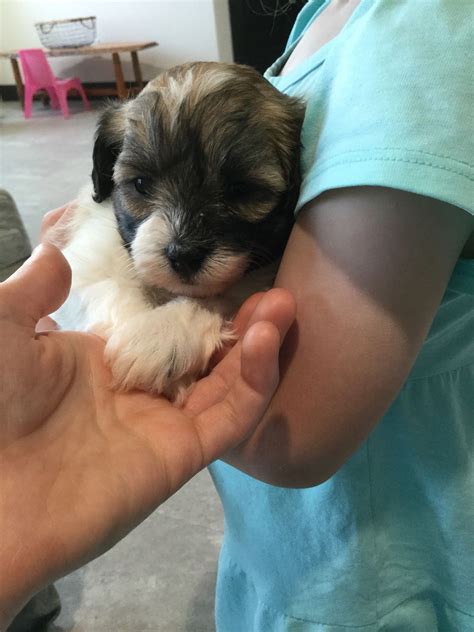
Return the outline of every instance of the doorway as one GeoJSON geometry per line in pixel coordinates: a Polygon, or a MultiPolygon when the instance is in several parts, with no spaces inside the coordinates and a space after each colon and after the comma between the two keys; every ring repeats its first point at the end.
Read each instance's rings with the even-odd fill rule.
{"type": "Polygon", "coordinates": [[[234,62],[250,65],[263,73],[282,53],[297,15],[307,0],[229,0],[229,9],[234,57],[234,62]]]}

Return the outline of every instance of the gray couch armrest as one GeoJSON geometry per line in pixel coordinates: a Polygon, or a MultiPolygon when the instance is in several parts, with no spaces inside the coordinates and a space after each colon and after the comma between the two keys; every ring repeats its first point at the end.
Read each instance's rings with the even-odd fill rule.
{"type": "Polygon", "coordinates": [[[4,280],[9,276],[28,258],[31,253],[31,245],[14,201],[10,194],[6,191],[0,188],[0,281],[4,280]]]}

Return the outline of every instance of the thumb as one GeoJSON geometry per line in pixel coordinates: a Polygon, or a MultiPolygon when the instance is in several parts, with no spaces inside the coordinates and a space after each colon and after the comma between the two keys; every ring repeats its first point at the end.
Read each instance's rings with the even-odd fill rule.
{"type": "Polygon", "coordinates": [[[54,246],[50,244],[43,244],[36,248],[30,258],[10,277],[0,285],[0,292],[1,302],[14,312],[17,320],[34,327],[40,318],[46,316],[60,307],[67,297],[70,289],[71,281],[71,270],[63,254],[54,246]]]}
{"type": "Polygon", "coordinates": [[[253,325],[245,335],[242,344],[242,364],[241,373],[234,382],[224,399],[199,415],[195,420],[195,427],[199,436],[203,459],[203,466],[208,464],[228,450],[241,443],[256,426],[263,416],[277,387],[279,379],[278,356],[282,340],[278,329],[273,323],[261,321],[253,325]]]}

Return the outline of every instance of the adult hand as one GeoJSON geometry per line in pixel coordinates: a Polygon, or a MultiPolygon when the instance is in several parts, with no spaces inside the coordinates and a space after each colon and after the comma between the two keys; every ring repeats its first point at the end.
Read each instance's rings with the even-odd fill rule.
{"type": "Polygon", "coordinates": [[[48,242],[52,243],[60,248],[64,247],[67,243],[70,235],[70,228],[77,205],[76,201],[72,200],[65,205],[52,210],[45,214],[42,221],[40,236],[42,242],[48,242]]]}
{"type": "Polygon", "coordinates": [[[32,594],[50,582],[105,552],[202,468],[240,442],[255,428],[267,407],[278,382],[278,353],[281,342],[294,317],[294,301],[288,293],[278,289],[256,298],[242,311],[246,321],[255,304],[253,321],[257,320],[207,377],[198,383],[186,407],[177,409],[165,399],[140,392],[121,393],[111,389],[111,375],[103,360],[104,343],[99,337],[86,333],[51,331],[36,334],[35,328],[39,320],[59,307],[69,292],[70,270],[62,254],[53,245],[43,245],[16,274],[0,286],[0,531],[0,627],[6,625],[32,594]]]}

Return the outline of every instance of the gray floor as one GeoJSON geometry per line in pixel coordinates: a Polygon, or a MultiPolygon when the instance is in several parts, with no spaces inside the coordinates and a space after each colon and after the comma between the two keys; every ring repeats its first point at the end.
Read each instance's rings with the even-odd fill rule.
{"type": "MultiPolygon", "coordinates": [[[[204,471],[151,516],[147,521],[106,555],[57,583],[63,603],[63,611],[53,627],[54,632],[210,632],[214,630],[213,617],[214,591],[217,557],[222,535],[222,511],[208,474],[204,471]]],[[[4,103],[0,116],[1,130],[0,185],[11,192],[17,203],[33,244],[37,242],[42,214],[73,199],[77,191],[86,181],[91,170],[92,141],[97,112],[84,112],[78,102],[71,102],[71,119],[67,120],[36,102],[32,119],[25,122],[17,103],[4,103]]]]}

